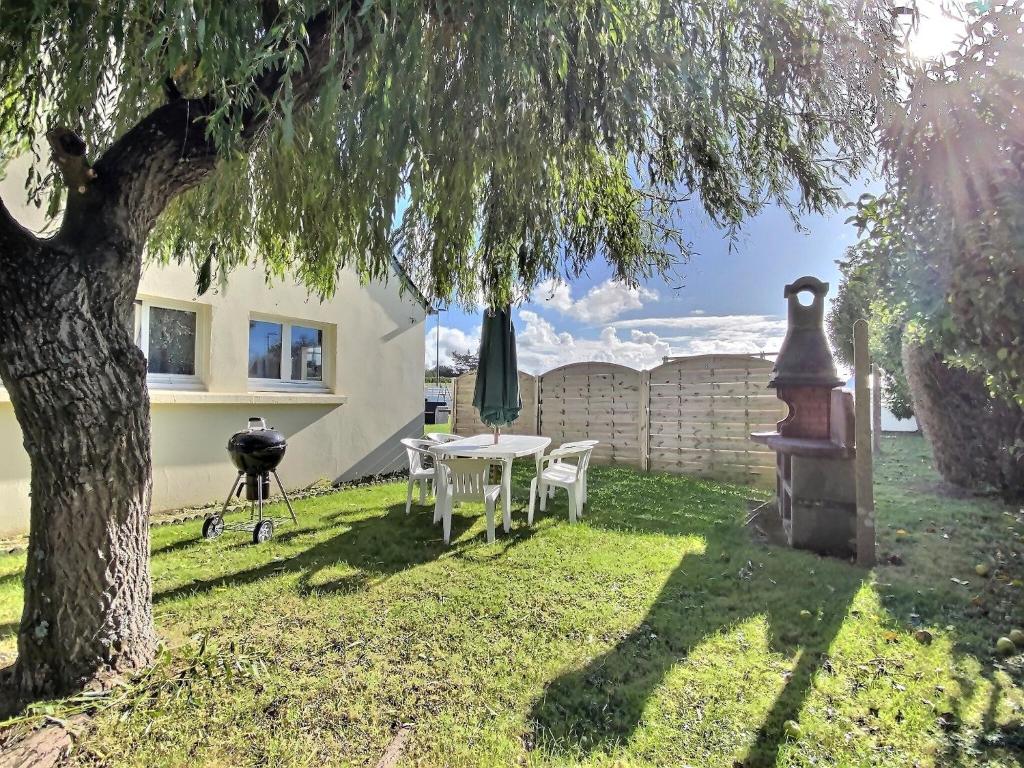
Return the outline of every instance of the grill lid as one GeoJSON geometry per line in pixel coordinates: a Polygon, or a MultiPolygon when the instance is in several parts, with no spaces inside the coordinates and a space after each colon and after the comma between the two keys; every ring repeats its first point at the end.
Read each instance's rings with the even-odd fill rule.
{"type": "Polygon", "coordinates": [[[238,469],[247,473],[263,473],[275,469],[283,458],[287,444],[284,435],[276,430],[266,427],[263,418],[249,418],[249,427],[232,435],[227,444],[227,449],[233,462],[238,469]]]}

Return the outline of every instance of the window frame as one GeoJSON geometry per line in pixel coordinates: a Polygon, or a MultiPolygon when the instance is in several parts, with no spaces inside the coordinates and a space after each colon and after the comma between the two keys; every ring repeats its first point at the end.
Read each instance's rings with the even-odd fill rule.
{"type": "Polygon", "coordinates": [[[205,380],[206,336],[206,320],[202,305],[193,303],[143,295],[138,295],[133,304],[139,311],[139,328],[136,340],[146,359],[147,365],[147,384],[150,389],[167,390],[201,391],[206,389],[205,380]],[[152,373],[148,372],[149,354],[150,311],[153,307],[164,309],[190,312],[195,315],[194,374],[180,374],[152,373]]]}
{"type": "MultiPolygon", "coordinates": [[[[248,322],[266,322],[281,325],[281,345],[280,378],[247,377],[249,392],[287,392],[332,393],[333,389],[328,383],[333,367],[333,352],[330,346],[332,325],[311,320],[256,312],[250,312],[248,322]],[[291,339],[292,325],[321,331],[322,381],[304,381],[291,378],[291,339]]],[[[248,375],[249,357],[250,351],[247,346],[246,365],[248,375]]]]}

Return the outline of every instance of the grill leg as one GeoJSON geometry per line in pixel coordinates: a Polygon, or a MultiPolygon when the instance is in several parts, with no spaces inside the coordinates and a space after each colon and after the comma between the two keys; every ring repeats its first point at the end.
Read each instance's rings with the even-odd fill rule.
{"type": "Polygon", "coordinates": [[[230,503],[232,497],[236,492],[243,473],[239,472],[225,500],[221,513],[221,517],[223,517],[230,503]]]}
{"type": "Polygon", "coordinates": [[[292,519],[293,523],[297,523],[297,519],[289,499],[275,469],[272,472],[284,499],[292,519]]]}
{"type": "Polygon", "coordinates": [[[257,500],[254,505],[258,503],[258,521],[263,521],[264,503],[263,494],[262,492],[263,488],[262,477],[260,477],[257,490],[257,500]]]}

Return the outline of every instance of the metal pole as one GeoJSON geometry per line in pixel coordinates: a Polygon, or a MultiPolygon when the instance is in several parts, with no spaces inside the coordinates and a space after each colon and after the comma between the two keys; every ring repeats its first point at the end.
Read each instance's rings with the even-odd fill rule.
{"type": "Polygon", "coordinates": [[[857,516],[856,525],[857,559],[858,565],[871,568],[875,563],[875,514],[873,494],[873,464],[871,448],[871,404],[868,380],[870,373],[870,363],[868,341],[868,325],[866,320],[861,319],[854,322],[855,415],[855,473],[857,516]]]}

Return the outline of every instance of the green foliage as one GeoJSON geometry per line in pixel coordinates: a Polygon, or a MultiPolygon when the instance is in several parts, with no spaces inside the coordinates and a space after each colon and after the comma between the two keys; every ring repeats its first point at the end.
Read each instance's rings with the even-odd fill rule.
{"type": "Polygon", "coordinates": [[[847,249],[846,260],[839,264],[842,277],[827,320],[830,340],[837,359],[846,366],[853,366],[853,323],[860,318],[869,319],[871,359],[881,371],[884,402],[896,418],[905,419],[914,415],[911,395],[904,371],[901,353],[902,339],[906,324],[906,305],[899,302],[889,302],[881,295],[877,281],[878,261],[871,241],[865,240],[847,249]]]}
{"type": "MultiPolygon", "coordinates": [[[[224,3],[201,0],[76,2],[8,0],[0,8],[0,146],[33,145],[42,129],[53,124],[77,128],[97,155],[170,95],[203,99],[205,129],[222,157],[210,179],[173,201],[150,239],[150,253],[160,259],[190,259],[198,268],[210,259],[213,283],[258,252],[270,276],[292,273],[325,296],[333,292],[341,266],[352,266],[364,279],[385,276],[393,253],[433,299],[471,301],[482,284],[490,304],[507,304],[553,273],[579,275],[593,258],[605,258],[625,282],[663,271],[689,249],[679,199],[695,196],[709,219],[732,233],[746,217],[775,202],[797,216],[836,204],[836,186],[869,163],[874,113],[893,92],[896,40],[888,3],[850,0],[666,0],[612,1],[373,0],[224,3]],[[330,45],[320,59],[313,50],[322,26],[330,45]],[[271,115],[251,136],[251,116],[271,115]],[[307,71],[307,55],[319,62],[315,73],[307,71]]],[[[58,204],[61,183],[40,160],[29,183],[31,196],[58,204]]]]}
{"type": "Polygon", "coordinates": [[[947,363],[984,374],[992,393],[1024,404],[1024,264],[1024,3],[1018,1],[989,7],[967,28],[967,40],[956,54],[915,72],[904,107],[895,113],[883,137],[889,181],[885,197],[863,199],[856,217],[877,283],[877,297],[896,315],[903,315],[910,335],[943,355],[947,363]]]}

